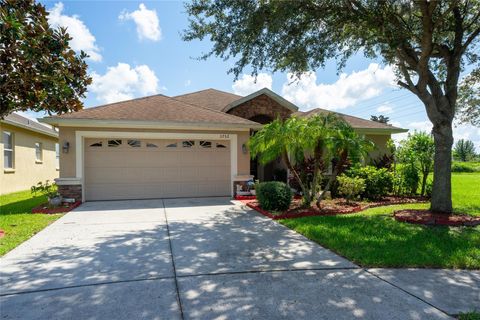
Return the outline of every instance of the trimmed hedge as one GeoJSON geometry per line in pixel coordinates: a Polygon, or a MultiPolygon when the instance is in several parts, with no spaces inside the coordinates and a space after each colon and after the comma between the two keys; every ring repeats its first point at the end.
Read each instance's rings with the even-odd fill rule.
{"type": "Polygon", "coordinates": [[[258,184],[256,188],[256,196],[261,208],[270,211],[284,211],[288,209],[291,203],[293,195],[291,190],[289,186],[282,182],[276,181],[271,181],[269,182],[263,182],[258,184]]]}
{"type": "Polygon", "coordinates": [[[463,163],[454,162],[452,165],[451,170],[453,172],[466,172],[468,173],[480,171],[480,170],[477,169],[473,164],[463,163]]]}

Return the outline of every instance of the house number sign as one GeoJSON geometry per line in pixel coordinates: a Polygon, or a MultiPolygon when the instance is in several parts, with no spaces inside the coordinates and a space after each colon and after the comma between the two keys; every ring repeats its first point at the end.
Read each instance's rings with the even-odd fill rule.
{"type": "Polygon", "coordinates": [[[229,139],[229,137],[230,139],[229,134],[220,134],[220,138],[223,139],[229,139]]]}

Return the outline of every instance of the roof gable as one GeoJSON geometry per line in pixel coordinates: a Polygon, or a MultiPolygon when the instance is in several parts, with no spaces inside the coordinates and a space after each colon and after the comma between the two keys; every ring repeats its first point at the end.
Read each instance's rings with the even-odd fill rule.
{"type": "Polygon", "coordinates": [[[243,97],[228,104],[222,111],[227,112],[239,105],[240,105],[261,95],[266,95],[274,100],[279,104],[284,107],[294,112],[298,111],[298,107],[292,103],[282,97],[271,90],[267,88],[263,88],[247,96],[243,97]]]}

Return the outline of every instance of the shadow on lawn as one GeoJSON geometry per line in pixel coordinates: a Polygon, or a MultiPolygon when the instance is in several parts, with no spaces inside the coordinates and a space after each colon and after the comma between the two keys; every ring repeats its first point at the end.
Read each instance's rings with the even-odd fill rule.
{"type": "Polygon", "coordinates": [[[13,202],[6,204],[0,203],[0,215],[8,215],[19,214],[30,213],[31,209],[47,201],[46,197],[42,196],[35,196],[30,198],[13,202]]]}
{"type": "Polygon", "coordinates": [[[391,215],[372,216],[350,215],[344,216],[302,218],[291,220],[283,220],[282,223],[303,234],[309,238],[323,244],[362,265],[372,267],[447,267],[478,269],[480,265],[480,227],[462,227],[458,228],[421,226],[398,222],[393,219],[391,215]]]}
{"type": "MultiPolygon", "coordinates": [[[[169,221],[173,254],[178,273],[181,298],[188,318],[340,318],[364,317],[369,318],[389,318],[393,309],[404,318],[419,318],[426,316],[443,318],[442,314],[359,269],[327,270],[333,267],[352,267],[350,263],[286,228],[253,212],[234,209],[223,209],[210,216],[169,221]],[[255,273],[251,271],[277,269],[298,271],[255,273]],[[245,272],[241,274],[218,274],[222,272],[245,272]],[[217,274],[199,276],[200,273],[217,274]]],[[[14,318],[71,318],[79,316],[92,319],[105,317],[146,318],[177,318],[171,256],[166,225],[162,222],[163,208],[150,211],[112,212],[107,209],[98,212],[78,211],[70,213],[69,217],[80,216],[76,221],[58,222],[50,227],[49,232],[38,235],[35,241],[28,242],[21,253],[17,251],[0,260],[2,294],[76,286],[75,288],[2,296],[2,315],[14,318]],[[150,222],[125,221],[125,215],[152,215],[150,222]],[[112,281],[124,281],[116,284],[77,287],[112,281]],[[109,222],[97,223],[106,217],[111,217],[109,222]],[[96,215],[87,221],[82,218],[87,215],[96,215]]]]}

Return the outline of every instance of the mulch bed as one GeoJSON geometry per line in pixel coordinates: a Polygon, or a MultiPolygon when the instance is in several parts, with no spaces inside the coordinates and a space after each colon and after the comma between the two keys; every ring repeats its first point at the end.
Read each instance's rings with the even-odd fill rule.
{"type": "Polygon", "coordinates": [[[76,208],[81,205],[81,201],[76,201],[78,202],[69,203],[63,202],[60,206],[56,207],[50,207],[48,203],[45,203],[33,208],[32,213],[50,214],[65,213],[70,211],[76,208]]]}
{"type": "Polygon", "coordinates": [[[290,207],[287,211],[275,213],[262,209],[256,199],[239,199],[249,207],[274,220],[296,218],[314,216],[326,216],[356,213],[371,208],[375,207],[393,205],[397,204],[416,203],[426,202],[428,199],[416,197],[386,197],[380,201],[370,202],[355,202],[347,203],[344,199],[340,198],[329,200],[323,200],[321,209],[316,207],[302,208],[302,199],[294,199],[290,207]]]}
{"type": "Polygon", "coordinates": [[[404,209],[406,210],[399,210],[394,212],[394,217],[397,221],[410,223],[415,224],[433,225],[452,226],[476,226],[480,225],[480,217],[475,217],[464,214],[458,214],[450,215],[439,213],[432,212],[428,210],[404,209]]]}

